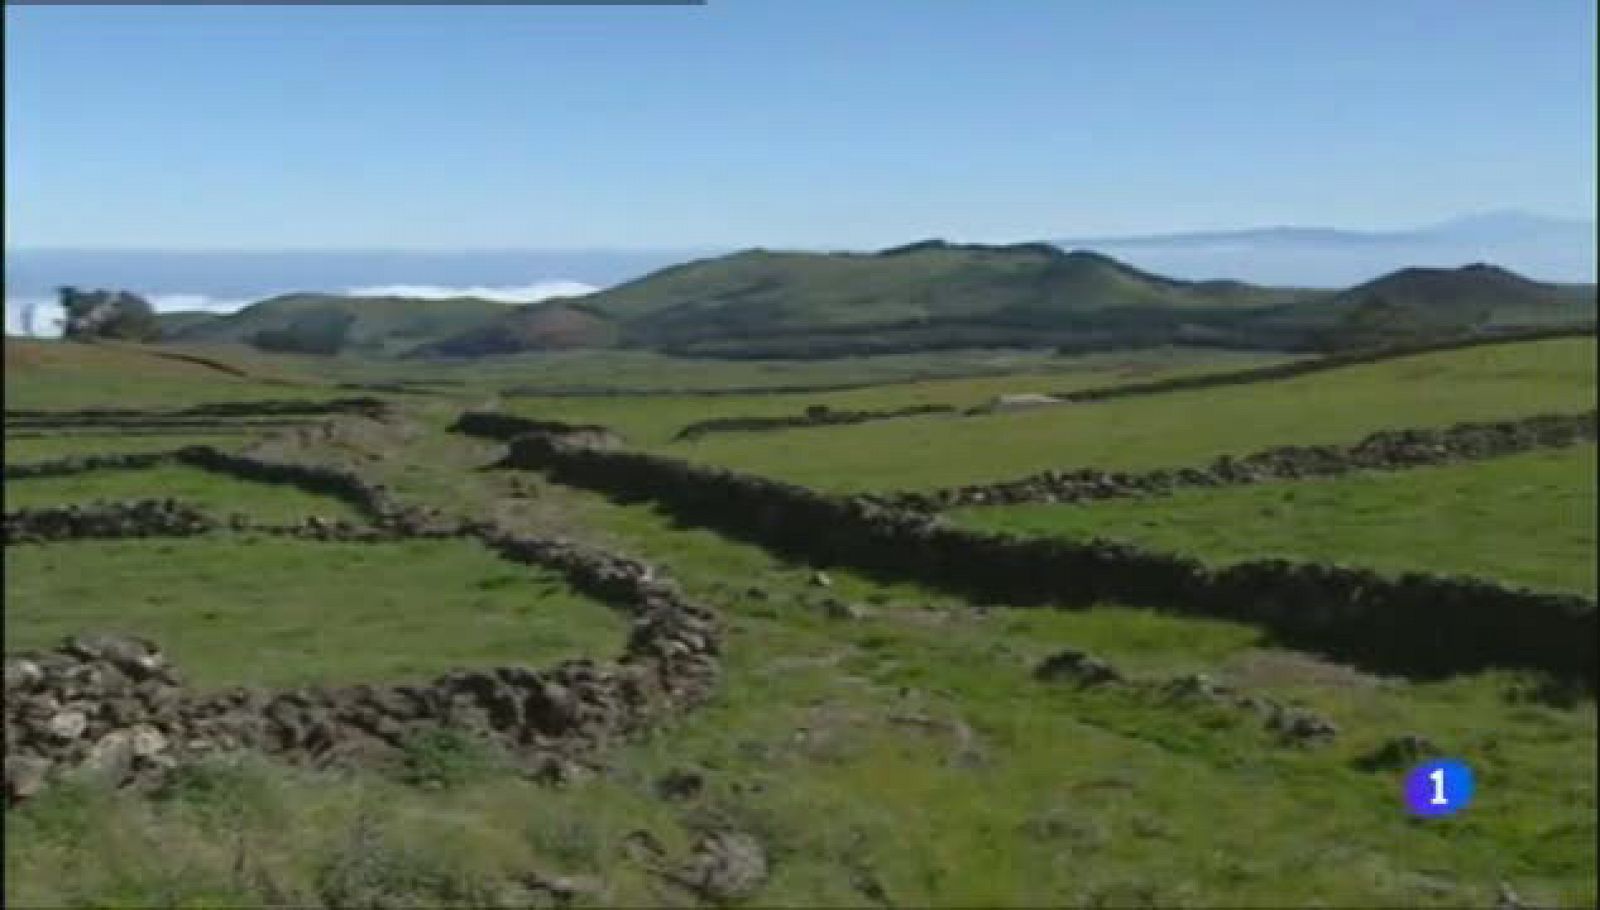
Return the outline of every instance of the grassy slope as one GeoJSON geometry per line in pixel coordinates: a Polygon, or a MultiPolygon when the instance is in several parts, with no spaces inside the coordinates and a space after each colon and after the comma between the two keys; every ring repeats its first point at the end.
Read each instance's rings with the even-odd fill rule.
{"type": "Polygon", "coordinates": [[[430,677],[453,667],[511,663],[541,664],[567,657],[615,654],[625,637],[625,620],[603,605],[570,593],[554,575],[507,564],[474,543],[414,541],[378,545],[313,543],[249,537],[170,541],[120,541],[6,548],[8,649],[50,646],[66,635],[89,629],[115,629],[152,638],[201,686],[369,682],[430,677]]]}
{"type": "Polygon", "coordinates": [[[166,435],[121,435],[113,433],[76,433],[20,438],[7,434],[4,443],[4,459],[7,464],[34,462],[78,455],[169,450],[189,445],[209,445],[226,450],[240,447],[251,439],[250,433],[224,433],[208,434],[198,431],[194,433],[166,435]]]}
{"type": "MultiPolygon", "coordinates": [[[[839,570],[828,593],[807,585],[811,570],[635,507],[540,482],[533,499],[506,501],[508,476],[469,470],[491,458],[496,447],[439,433],[452,408],[438,401],[403,448],[379,465],[397,491],[447,508],[607,543],[664,566],[727,619],[725,677],[713,705],[614,755],[612,774],[558,791],[491,774],[436,793],[404,787],[371,774],[314,777],[276,769],[227,771],[164,801],[64,786],[7,815],[6,885],[8,902],[146,906],[387,902],[408,905],[527,906],[506,883],[531,872],[598,875],[610,890],[590,903],[662,906],[685,901],[625,859],[624,835],[647,829],[678,857],[698,826],[730,824],[759,835],[773,855],[773,878],[754,903],[778,906],[869,904],[874,885],[895,905],[1488,906],[1502,878],[1531,903],[1594,903],[1596,721],[1591,701],[1570,712],[1508,702],[1506,678],[1492,673],[1420,685],[1384,682],[1262,646],[1251,628],[1172,617],[1110,603],[1089,611],[972,607],[909,584],[886,585],[839,570]],[[1136,674],[1157,677],[1200,670],[1253,692],[1308,705],[1341,725],[1341,737],[1325,750],[1282,750],[1243,719],[1101,692],[1041,686],[1028,676],[1036,661],[1064,646],[1083,647],[1136,674]],[[1358,773],[1349,763],[1387,738],[1411,730],[1435,740],[1479,772],[1478,800],[1459,818],[1417,823],[1399,809],[1397,773],[1358,773]],[[697,768],[707,776],[706,794],[682,804],[654,797],[653,780],[670,768],[697,768]],[[813,603],[822,593],[871,606],[874,615],[854,623],[827,620],[813,603]],[[963,760],[958,736],[895,721],[910,714],[967,726],[977,760],[963,760]],[[770,592],[764,601],[744,594],[754,584],[770,592]]],[[[98,545],[85,574],[80,547],[33,550],[72,560],[74,581],[108,592],[96,617],[128,611],[126,591],[157,591],[160,578],[184,594],[172,605],[140,607],[183,665],[200,674],[214,647],[213,679],[236,679],[263,641],[283,636],[284,678],[331,678],[370,661],[362,677],[415,672],[402,665],[462,647],[461,662],[481,663],[543,615],[518,569],[464,549],[457,559],[428,542],[391,555],[353,547],[378,562],[348,572],[341,552],[311,545],[142,542],[98,545]],[[508,625],[478,622],[459,592],[506,573],[506,610],[532,610],[508,625]],[[245,552],[153,561],[152,551],[226,545],[245,552]],[[242,617],[218,635],[194,607],[242,617]],[[218,598],[222,584],[249,595],[218,598]],[[375,590],[394,603],[370,605],[375,590]]],[[[57,573],[20,562],[8,552],[8,605],[70,603],[57,573]]],[[[558,628],[576,635],[599,628],[600,616],[556,614],[558,628]]],[[[611,653],[615,638],[574,650],[611,653]]]]}
{"type": "Polygon", "coordinates": [[[1349,442],[1377,429],[1516,417],[1542,411],[1575,411],[1595,407],[1595,341],[1588,339],[1560,339],[1429,354],[1282,381],[959,419],[917,418],[883,423],[801,430],[782,434],[727,434],[674,446],[683,457],[835,490],[875,490],[941,486],[1011,478],[1050,468],[1089,466],[1134,469],[1194,464],[1224,453],[1243,453],[1271,445],[1349,442]]]}
{"type": "MultiPolygon", "coordinates": [[[[991,376],[1027,372],[1075,371],[1091,358],[1063,358],[1046,351],[1005,349],[968,349],[912,354],[894,354],[836,360],[710,360],[675,357],[639,350],[560,352],[494,358],[468,364],[438,364],[437,373],[480,386],[558,389],[580,386],[593,388],[679,390],[748,389],[879,384],[933,379],[991,376]]],[[[1215,359],[1243,364],[1272,358],[1262,354],[1179,348],[1117,354],[1128,361],[1180,359],[1215,359]]]]}
{"type": "Polygon", "coordinates": [[[1066,253],[1040,245],[993,247],[942,245],[892,255],[803,253],[753,250],[671,268],[581,299],[584,304],[621,319],[636,318],[689,308],[702,312],[725,311],[733,305],[763,314],[765,326],[775,328],[875,324],[923,318],[969,317],[1013,308],[1037,306],[1048,300],[1062,310],[1090,310],[1116,306],[1165,305],[1239,306],[1258,305],[1294,296],[1292,292],[1234,284],[1224,286],[1173,281],[1144,273],[1093,253],[1066,253]]]}
{"type": "Polygon", "coordinates": [[[355,316],[349,335],[349,345],[394,354],[434,339],[473,329],[509,313],[509,305],[478,299],[427,300],[391,297],[349,297],[321,294],[293,294],[262,301],[221,318],[197,323],[176,332],[175,339],[187,342],[218,342],[249,343],[258,332],[285,329],[297,319],[316,313],[333,312],[355,316]]]}
{"type": "Polygon", "coordinates": [[[166,408],[205,402],[273,398],[331,398],[321,383],[294,371],[285,361],[224,347],[108,345],[6,338],[5,345],[5,407],[10,408],[65,409],[92,407],[166,408]],[[243,377],[197,363],[158,356],[162,351],[213,358],[250,375],[243,377]]]}
{"type": "Polygon", "coordinates": [[[798,415],[811,405],[820,404],[839,410],[881,410],[924,404],[945,404],[964,409],[990,402],[996,395],[1024,392],[1054,392],[1066,389],[1179,375],[1261,363],[1274,359],[1265,356],[1189,349],[1162,349],[1149,351],[1109,353],[1057,359],[1049,371],[1031,371],[992,376],[939,379],[828,392],[736,395],[710,397],[689,395],[642,398],[509,398],[503,403],[510,411],[528,416],[607,425],[622,430],[635,445],[654,448],[665,446],[680,427],[712,417],[798,415]]]}
{"type": "MultiPolygon", "coordinates": [[[[1080,328],[1083,314],[1135,310],[1215,314],[1327,296],[1325,292],[1256,287],[1235,282],[1185,282],[1149,274],[1092,252],[1065,253],[1048,245],[981,246],[932,243],[883,254],[748,251],[671,267],[574,301],[575,306],[608,319],[625,340],[653,348],[719,340],[747,350],[803,351],[815,345],[769,347],[776,335],[916,329],[890,346],[908,350],[931,344],[944,346],[993,336],[973,327],[1006,328],[1000,337],[1027,344],[1033,327],[1080,328]]],[[[499,323],[508,339],[516,334],[517,317],[508,316],[499,323]]]]}
{"type": "Polygon", "coordinates": [[[335,498],[308,493],[291,486],[250,482],[182,465],[162,465],[147,469],[97,471],[76,475],[8,480],[5,485],[5,503],[7,510],[64,504],[86,504],[95,500],[119,500],[145,498],[172,498],[191,503],[218,517],[237,512],[265,522],[294,522],[311,515],[359,521],[361,516],[349,505],[335,498]]]}
{"type": "Polygon", "coordinates": [[[1170,497],[1079,506],[1037,505],[962,510],[951,517],[965,525],[1016,533],[1126,539],[1160,549],[1190,553],[1219,564],[1259,558],[1325,559],[1397,572],[1419,570],[1478,575],[1542,589],[1576,590],[1592,597],[1596,591],[1596,453],[1593,445],[1574,450],[1532,453],[1494,461],[1391,474],[1368,474],[1339,479],[1208,491],[1185,491],[1170,497]]]}

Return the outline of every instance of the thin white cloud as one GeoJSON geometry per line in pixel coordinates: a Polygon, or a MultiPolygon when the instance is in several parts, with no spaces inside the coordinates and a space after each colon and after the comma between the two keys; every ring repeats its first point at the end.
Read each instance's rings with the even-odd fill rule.
{"type": "Polygon", "coordinates": [[[508,303],[531,303],[557,297],[573,297],[594,293],[599,287],[580,282],[563,280],[555,280],[520,286],[470,286],[460,287],[401,284],[350,288],[346,293],[354,296],[395,297],[438,300],[469,297],[508,303]]]}
{"type": "MultiPolygon", "coordinates": [[[[600,287],[576,281],[553,280],[518,286],[487,286],[391,285],[356,287],[344,291],[348,295],[376,297],[387,296],[434,300],[472,297],[511,304],[537,302],[554,298],[580,296],[598,291],[600,287]]],[[[5,300],[4,330],[8,336],[59,337],[63,311],[53,296],[7,296],[5,300]]],[[[232,313],[272,295],[249,299],[221,298],[195,293],[148,294],[147,298],[157,312],[198,311],[220,314],[232,313]]]]}

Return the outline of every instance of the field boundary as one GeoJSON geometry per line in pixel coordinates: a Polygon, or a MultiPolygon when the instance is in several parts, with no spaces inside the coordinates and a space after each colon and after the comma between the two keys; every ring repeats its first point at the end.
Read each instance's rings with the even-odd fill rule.
{"type": "Polygon", "coordinates": [[[889,577],[907,578],[970,596],[1010,603],[1084,607],[1108,599],[1182,613],[1256,624],[1289,646],[1319,651],[1381,670],[1426,678],[1499,666],[1534,669],[1593,687],[1596,668],[1596,604],[1583,597],[1510,588],[1491,581],[1413,572],[1393,579],[1371,570],[1326,563],[1260,559],[1214,570],[1195,559],[1097,539],[1085,542],[1057,538],[1029,538],[957,528],[923,512],[887,507],[863,498],[841,499],[795,485],[641,452],[588,448],[534,433],[513,439],[500,467],[543,470],[556,480],[629,501],[651,501],[677,517],[819,565],[842,565],[889,577]]]}
{"type": "Polygon", "coordinates": [[[921,491],[870,494],[866,497],[883,505],[932,511],[971,506],[1001,506],[1028,503],[1071,503],[1168,495],[1183,488],[1211,488],[1347,476],[1359,472],[1390,472],[1501,458],[1538,450],[1564,448],[1596,441],[1597,411],[1574,414],[1541,414],[1512,420],[1458,423],[1444,428],[1412,428],[1376,431],[1353,445],[1274,446],[1242,456],[1223,455],[1203,466],[1130,473],[1091,468],[1044,471],[1013,480],[921,491]]]}
{"type": "Polygon", "coordinates": [[[731,417],[715,418],[694,422],[683,427],[672,437],[673,441],[689,441],[715,433],[744,432],[768,432],[798,428],[846,425],[934,414],[955,414],[959,410],[952,405],[929,404],[882,410],[834,410],[825,406],[813,406],[801,414],[770,417],[731,417]]]}
{"type": "Polygon", "coordinates": [[[1487,346],[1574,337],[1595,338],[1597,327],[1595,323],[1526,331],[1510,332],[1326,356],[1229,371],[1168,378],[1136,383],[1080,389],[1052,394],[1064,403],[1087,403],[1122,398],[1288,379],[1328,371],[1433,353],[1487,346]]]}
{"type": "MultiPolygon", "coordinates": [[[[450,671],[427,685],[369,685],[197,693],[186,690],[153,643],[98,634],[73,636],[53,651],[6,656],[7,790],[12,803],[31,796],[56,777],[84,768],[111,777],[120,785],[156,786],[176,767],[213,754],[249,749],[286,761],[317,766],[396,762],[419,735],[453,731],[485,739],[503,749],[522,771],[543,780],[565,780],[602,747],[706,701],[720,674],[720,624],[713,611],[689,601],[671,578],[650,564],[562,539],[520,536],[489,523],[457,522],[452,528],[427,530],[400,525],[328,535],[326,525],[234,528],[322,540],[376,542],[423,536],[473,538],[505,560],[556,570],[572,588],[631,614],[635,620],[621,654],[609,664],[572,658],[543,671],[519,666],[450,671]]],[[[158,499],[126,503],[30,510],[5,515],[6,544],[103,537],[204,534],[222,525],[190,506],[158,499]]]]}

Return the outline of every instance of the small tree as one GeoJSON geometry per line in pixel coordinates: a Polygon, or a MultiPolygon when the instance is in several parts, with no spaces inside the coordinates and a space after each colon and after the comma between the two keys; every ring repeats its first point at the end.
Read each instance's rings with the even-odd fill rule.
{"type": "Polygon", "coordinates": [[[151,340],[159,336],[159,326],[154,309],[144,298],[128,292],[99,290],[86,292],[72,286],[58,287],[60,303],[64,311],[63,336],[75,340],[91,340],[95,338],[112,338],[135,341],[151,340]]]}

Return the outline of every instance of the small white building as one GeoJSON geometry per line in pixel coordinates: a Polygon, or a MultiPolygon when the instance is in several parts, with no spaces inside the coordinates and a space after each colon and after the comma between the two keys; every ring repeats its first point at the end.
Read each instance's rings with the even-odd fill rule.
{"type": "Polygon", "coordinates": [[[1064,399],[1045,394],[1033,393],[1022,393],[1001,395],[992,400],[987,409],[991,411],[1004,411],[1017,410],[1065,403],[1064,399]]]}

